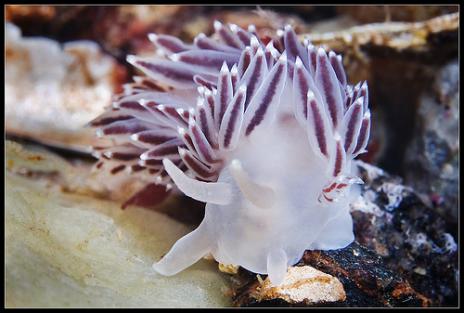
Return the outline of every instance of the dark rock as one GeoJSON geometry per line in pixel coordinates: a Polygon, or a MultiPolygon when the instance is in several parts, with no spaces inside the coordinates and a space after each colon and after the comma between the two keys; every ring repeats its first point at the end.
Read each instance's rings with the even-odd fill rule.
{"type": "Polygon", "coordinates": [[[398,177],[390,176],[383,171],[359,162],[362,178],[365,182],[363,193],[363,203],[355,203],[352,211],[356,240],[361,244],[382,256],[385,263],[390,269],[406,278],[414,289],[423,294],[432,301],[432,305],[442,306],[457,305],[458,272],[457,255],[457,245],[454,239],[458,230],[449,225],[434,208],[425,204],[412,188],[401,185],[398,177]]]}
{"type": "MultiPolygon", "coordinates": [[[[387,268],[380,257],[368,249],[355,242],[343,249],[328,251],[306,251],[302,259],[296,266],[309,265],[338,278],[343,285],[346,293],[346,300],[328,303],[321,303],[309,304],[309,306],[328,307],[363,307],[419,306],[428,306],[430,301],[411,287],[409,283],[400,276],[387,268]]],[[[286,306],[290,305],[281,299],[258,301],[252,296],[259,283],[254,277],[246,274],[242,269],[241,277],[245,282],[248,278],[248,282],[237,289],[234,299],[235,304],[241,306],[286,306]]],[[[291,306],[308,306],[303,303],[291,306]]]]}
{"type": "Polygon", "coordinates": [[[344,286],[347,295],[344,303],[339,304],[345,306],[428,306],[430,301],[411,287],[408,281],[404,279],[397,273],[388,269],[385,265],[381,257],[377,255],[372,251],[355,242],[344,249],[325,251],[307,251],[303,257],[302,262],[315,267],[324,272],[335,276],[340,279],[344,286]]]}

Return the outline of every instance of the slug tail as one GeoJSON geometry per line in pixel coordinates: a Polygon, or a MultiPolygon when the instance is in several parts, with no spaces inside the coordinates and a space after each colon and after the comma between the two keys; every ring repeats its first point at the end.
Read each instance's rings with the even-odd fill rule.
{"type": "Polygon", "coordinates": [[[270,252],[267,257],[267,271],[272,285],[275,286],[282,284],[284,280],[287,270],[287,255],[283,249],[277,249],[270,252]]]}

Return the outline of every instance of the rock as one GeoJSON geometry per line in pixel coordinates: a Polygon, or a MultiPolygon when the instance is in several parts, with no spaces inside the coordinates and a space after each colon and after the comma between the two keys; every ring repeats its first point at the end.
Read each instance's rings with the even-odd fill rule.
{"type": "MultiPolygon", "coordinates": [[[[198,226],[204,216],[204,204],[189,198],[184,198],[174,192],[162,203],[170,205],[159,205],[154,207],[142,201],[126,201],[129,197],[140,189],[144,187],[144,183],[129,175],[118,180],[110,179],[99,171],[93,171],[94,161],[87,161],[75,157],[67,158],[52,152],[48,149],[34,144],[26,144],[22,145],[17,142],[6,140],[6,167],[9,172],[19,176],[25,177],[38,185],[61,192],[83,195],[103,199],[117,201],[120,208],[129,210],[134,206],[142,207],[162,213],[184,224],[198,226]]],[[[146,196],[155,197],[160,196],[156,189],[148,189],[153,193],[146,196]]]]}
{"type": "MultiPolygon", "coordinates": [[[[151,267],[176,240],[190,231],[192,227],[176,221],[160,213],[135,207],[127,210],[120,210],[120,204],[60,190],[53,183],[41,184],[39,180],[28,177],[9,170],[6,174],[5,227],[5,306],[10,307],[221,307],[230,305],[230,299],[227,295],[229,284],[226,275],[219,272],[214,262],[203,260],[179,274],[171,277],[160,276],[151,267]]],[[[40,169],[39,163],[46,163],[46,154],[41,153],[45,160],[32,165],[36,170],[40,169]]],[[[10,154],[7,163],[19,163],[10,154]]],[[[27,163],[27,157],[19,162],[27,163]]],[[[49,170],[45,164],[44,171],[49,170]]]]}
{"type": "Polygon", "coordinates": [[[457,228],[447,223],[434,208],[427,205],[412,188],[401,184],[401,179],[390,175],[379,169],[358,161],[362,179],[366,182],[362,190],[363,197],[352,208],[356,241],[380,255],[388,268],[401,275],[408,280],[413,288],[431,300],[432,305],[445,306],[457,304],[458,277],[457,248],[455,237],[457,233],[457,228]]]}
{"type": "Polygon", "coordinates": [[[424,195],[424,199],[440,213],[449,223],[456,224],[458,213],[458,178],[459,168],[458,164],[459,142],[458,130],[459,116],[459,68],[458,61],[454,60],[441,68],[437,73],[432,88],[425,91],[421,96],[420,100],[414,137],[406,153],[405,164],[405,180],[419,192],[424,195]]]}
{"type": "Polygon", "coordinates": [[[5,106],[6,134],[29,138],[47,144],[79,151],[88,152],[88,148],[95,140],[94,132],[90,129],[84,127],[89,121],[104,111],[104,107],[111,104],[112,93],[116,91],[121,82],[119,68],[114,59],[103,53],[95,42],[87,41],[74,41],[62,45],[55,41],[44,37],[23,37],[19,28],[7,22],[6,27],[5,106]]]}
{"type": "MultiPolygon", "coordinates": [[[[84,39],[95,41],[122,64],[126,63],[125,59],[128,54],[139,54],[143,51],[153,51],[153,44],[147,39],[148,34],[152,32],[186,36],[189,31],[188,27],[184,28],[185,24],[205,10],[203,6],[162,5],[132,5],[110,6],[33,6],[23,5],[21,6],[7,6],[6,13],[6,20],[17,25],[29,36],[46,35],[60,42],[65,42],[84,39]]],[[[182,39],[194,39],[188,36],[182,39]]]]}
{"type": "Polygon", "coordinates": [[[307,251],[302,260],[303,263],[312,265],[327,273],[338,277],[344,286],[346,293],[346,301],[339,305],[341,306],[430,306],[430,301],[412,287],[407,280],[401,277],[400,273],[391,270],[386,267],[381,257],[355,242],[347,247],[343,249],[328,251],[307,251]]]}
{"type": "Polygon", "coordinates": [[[238,266],[231,264],[225,264],[219,263],[218,266],[219,271],[223,272],[224,273],[233,274],[237,274],[238,272],[239,266],[238,266]]]}
{"type": "MultiPolygon", "coordinates": [[[[322,272],[321,277],[331,277],[335,289],[327,289],[317,298],[313,298],[314,302],[302,300],[306,297],[312,297],[307,293],[298,293],[298,288],[294,289],[295,293],[292,294],[290,289],[285,292],[286,296],[278,289],[267,293],[265,299],[256,296],[262,288],[257,279],[242,273],[241,282],[247,282],[237,288],[234,300],[234,305],[245,306],[336,306],[350,307],[371,306],[429,306],[429,300],[411,287],[409,283],[400,276],[387,268],[380,257],[368,249],[361,246],[356,242],[343,249],[328,251],[306,251],[302,259],[295,268],[310,266],[322,272]],[[331,295],[330,300],[336,301],[323,301],[331,295]],[[289,298],[289,294],[294,298],[289,298]]],[[[306,288],[316,288],[310,284],[306,288]]]]}
{"type": "Polygon", "coordinates": [[[457,43],[457,34],[459,23],[459,12],[446,14],[418,22],[389,22],[360,25],[338,31],[323,33],[311,33],[299,35],[308,38],[314,45],[325,45],[331,49],[339,52],[348,53],[356,59],[356,55],[366,60],[366,53],[370,56],[391,56],[396,54],[409,55],[410,57],[427,56],[431,58],[444,55],[446,51],[456,54],[458,46],[457,43]]]}
{"type": "Polygon", "coordinates": [[[282,284],[278,286],[272,286],[268,277],[257,289],[257,293],[252,296],[259,302],[266,300],[281,299],[289,303],[303,303],[307,304],[318,303],[326,303],[346,300],[346,295],[343,286],[337,278],[322,272],[310,266],[289,267],[289,268],[282,284]]]}
{"type": "Polygon", "coordinates": [[[404,5],[399,6],[389,5],[384,6],[341,6],[337,7],[337,11],[342,14],[348,14],[357,20],[361,23],[376,23],[388,21],[407,21],[411,22],[422,21],[442,15],[458,11],[458,6],[431,6],[426,5],[422,6],[412,5],[408,6],[404,5]]]}

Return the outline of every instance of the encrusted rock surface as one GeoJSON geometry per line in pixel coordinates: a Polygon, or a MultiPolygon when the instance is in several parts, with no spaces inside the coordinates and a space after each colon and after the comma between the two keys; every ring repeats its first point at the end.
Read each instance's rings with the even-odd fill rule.
{"type": "Polygon", "coordinates": [[[367,206],[371,208],[371,212],[356,210],[352,209],[356,240],[361,244],[374,251],[383,258],[385,264],[395,272],[404,276],[417,291],[423,294],[431,300],[431,305],[456,305],[458,290],[458,264],[457,229],[446,222],[434,208],[427,205],[412,188],[402,185],[400,178],[390,175],[379,169],[359,162],[362,178],[365,182],[363,193],[367,206]]]}

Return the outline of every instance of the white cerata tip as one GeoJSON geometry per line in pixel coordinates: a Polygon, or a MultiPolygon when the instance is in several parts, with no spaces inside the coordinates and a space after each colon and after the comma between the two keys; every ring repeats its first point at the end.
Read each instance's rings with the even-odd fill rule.
{"type": "Polygon", "coordinates": [[[279,58],[279,62],[282,63],[286,63],[287,61],[287,54],[285,50],[283,53],[279,58]]]}
{"type": "Polygon", "coordinates": [[[254,47],[254,48],[259,46],[259,42],[256,36],[253,35],[251,38],[250,43],[251,46],[254,47]]]}
{"type": "Polygon", "coordinates": [[[223,74],[229,72],[229,70],[226,62],[224,61],[221,67],[220,72],[223,74]]]}
{"type": "Polygon", "coordinates": [[[238,26],[235,24],[231,24],[233,23],[229,24],[229,26],[232,32],[237,33],[238,31],[238,26]]]}
{"type": "Polygon", "coordinates": [[[247,90],[247,86],[245,85],[241,85],[238,90],[238,94],[239,93],[245,94],[247,90]]]}
{"type": "Polygon", "coordinates": [[[176,53],[174,54],[172,54],[168,56],[170,60],[174,61],[175,62],[179,61],[180,60],[180,56],[176,53]]]}
{"type": "Polygon", "coordinates": [[[129,55],[126,57],[126,61],[131,64],[134,65],[135,65],[135,63],[137,59],[138,58],[134,55],[129,55]]]}
{"type": "Polygon", "coordinates": [[[181,147],[178,148],[179,155],[183,158],[186,154],[186,149],[181,147]]]}
{"type": "Polygon", "coordinates": [[[202,97],[198,97],[197,100],[197,104],[196,102],[197,107],[201,108],[204,107],[204,103],[205,103],[204,99],[202,97]]]}
{"type": "Polygon", "coordinates": [[[222,23],[217,20],[215,20],[213,26],[214,24],[214,29],[217,31],[221,29],[222,27],[222,23]]]}
{"type": "Polygon", "coordinates": [[[233,76],[234,74],[234,76],[238,74],[238,71],[237,66],[238,65],[234,64],[230,71],[233,76]]]}
{"type": "Polygon", "coordinates": [[[134,141],[138,141],[139,139],[139,135],[137,134],[132,134],[130,137],[130,139],[134,141]]]}
{"type": "Polygon", "coordinates": [[[183,136],[183,134],[184,136],[186,132],[185,128],[181,127],[178,127],[177,130],[179,135],[183,136]]]}
{"type": "Polygon", "coordinates": [[[152,33],[148,34],[148,36],[149,40],[153,42],[154,43],[156,43],[157,38],[158,40],[158,35],[154,33],[152,33]]]}
{"type": "Polygon", "coordinates": [[[317,51],[318,55],[319,56],[324,57],[322,56],[326,56],[326,51],[323,49],[325,48],[319,47],[317,51]]]}
{"type": "Polygon", "coordinates": [[[251,23],[248,27],[248,32],[255,33],[256,31],[256,26],[252,24],[251,23]]]}
{"type": "Polygon", "coordinates": [[[308,90],[307,94],[307,98],[310,102],[311,101],[314,99],[315,99],[315,95],[313,91],[312,90],[308,90]]]}
{"type": "Polygon", "coordinates": [[[203,33],[199,33],[194,39],[194,44],[195,44],[200,40],[206,38],[206,35],[203,33]]]}
{"type": "Polygon", "coordinates": [[[189,123],[188,121],[189,127],[194,127],[196,125],[195,121],[191,115],[189,118],[189,123]]]}
{"type": "Polygon", "coordinates": [[[205,87],[203,86],[198,86],[197,88],[197,92],[201,95],[203,95],[205,92],[205,87]]]}

